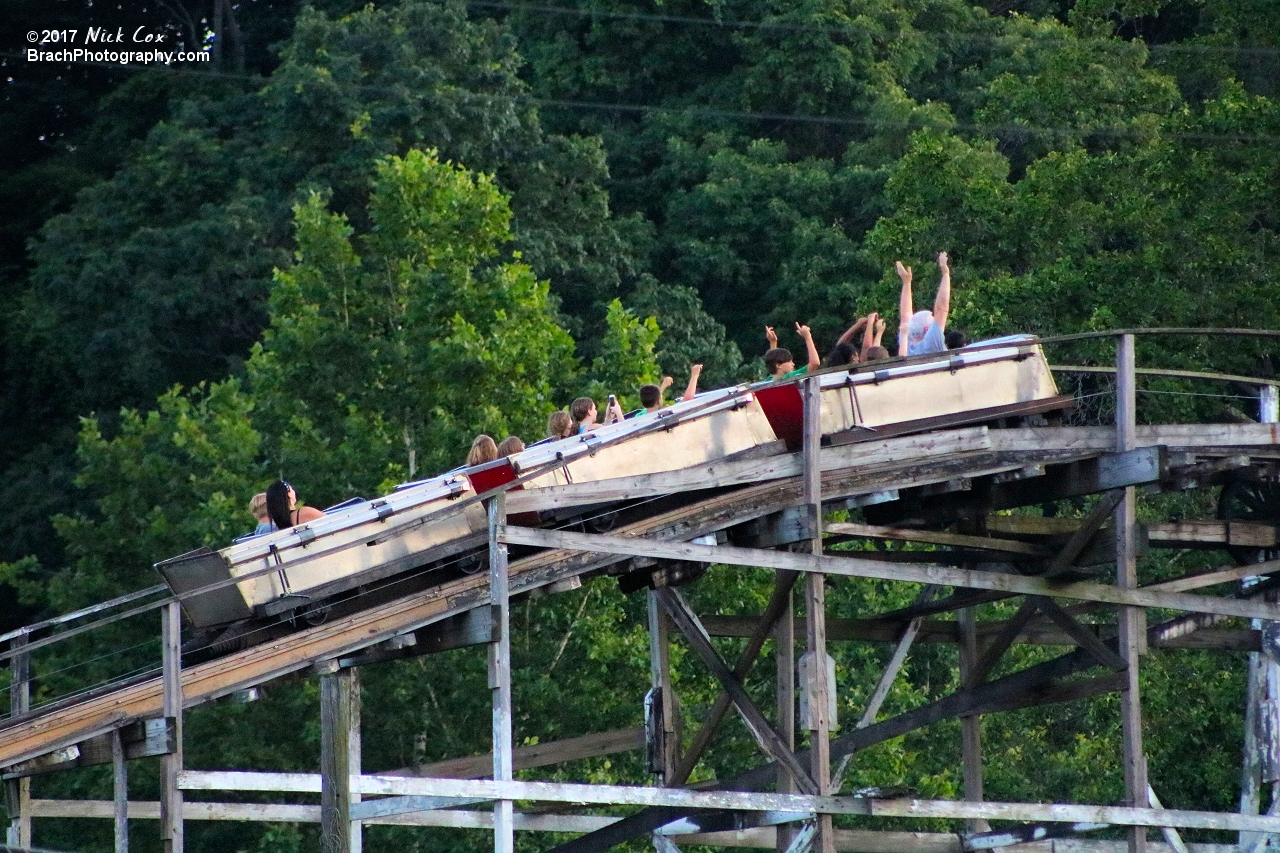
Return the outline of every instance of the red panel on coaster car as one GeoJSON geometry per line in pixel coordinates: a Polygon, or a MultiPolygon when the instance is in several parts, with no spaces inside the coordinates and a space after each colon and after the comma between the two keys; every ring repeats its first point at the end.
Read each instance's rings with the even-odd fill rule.
{"type": "Polygon", "coordinates": [[[764,412],[776,436],[785,441],[789,449],[793,451],[801,449],[803,442],[803,402],[798,382],[791,382],[784,384],[754,388],[753,393],[764,412]]]}
{"type": "Polygon", "coordinates": [[[469,480],[475,493],[480,494],[499,487],[516,479],[517,474],[509,459],[505,457],[495,461],[467,469],[465,473],[469,480]]]}
{"type": "MultiPolygon", "coordinates": [[[[467,475],[474,491],[478,494],[497,488],[516,479],[518,475],[509,458],[503,458],[468,470],[467,475]]],[[[540,524],[540,518],[537,512],[527,512],[508,515],[507,522],[518,526],[535,527],[540,524]]],[[[515,485],[510,491],[522,490],[524,485],[515,485]]]]}

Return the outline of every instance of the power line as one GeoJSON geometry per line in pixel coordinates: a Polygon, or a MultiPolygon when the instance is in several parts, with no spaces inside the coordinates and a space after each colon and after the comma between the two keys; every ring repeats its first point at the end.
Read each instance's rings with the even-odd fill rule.
{"type": "MultiPolygon", "coordinates": [[[[464,0],[467,7],[530,12],[552,15],[649,21],[731,29],[751,29],[825,33],[847,36],[849,28],[789,22],[728,20],[655,13],[586,9],[539,4],[512,3],[501,0],[464,0]]],[[[1093,37],[1083,39],[1075,37],[1057,36],[1043,38],[1021,33],[987,34],[929,30],[912,27],[911,32],[950,40],[995,42],[1024,41],[1047,45],[1102,45],[1118,47],[1129,47],[1136,43],[1154,52],[1220,53],[1251,55],[1280,55],[1278,48],[1181,44],[1159,44],[1093,37]]]]}
{"type": "Polygon", "coordinates": [[[1006,134],[1025,134],[1066,137],[1077,136],[1141,137],[1171,138],[1202,141],[1217,141],[1230,140],[1246,142],[1280,143],[1279,135],[1206,133],[1111,126],[1107,127],[1057,127],[1014,124],[990,125],[954,122],[931,122],[844,116],[819,116],[800,114],[747,112],[695,106],[675,106],[632,104],[525,97],[517,97],[513,99],[539,106],[634,113],[656,112],[769,122],[785,122],[869,127],[884,129],[922,129],[929,127],[945,130],[963,131],[995,136],[1006,134]]]}

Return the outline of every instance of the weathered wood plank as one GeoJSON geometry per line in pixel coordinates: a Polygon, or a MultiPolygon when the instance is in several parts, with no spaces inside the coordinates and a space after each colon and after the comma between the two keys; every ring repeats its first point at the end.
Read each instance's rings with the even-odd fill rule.
{"type": "Polygon", "coordinates": [[[1042,578],[997,574],[944,567],[885,563],[849,557],[834,557],[660,541],[631,537],[518,528],[508,528],[505,535],[507,543],[563,549],[696,561],[728,565],[751,566],[973,588],[1020,594],[1043,595],[1141,607],[1153,607],[1252,618],[1280,619],[1280,607],[1272,603],[1194,595],[1141,588],[1127,589],[1089,582],[1058,583],[1042,578]]]}
{"type": "Polygon", "coordinates": [[[844,522],[833,522],[825,525],[825,534],[861,538],[871,538],[915,542],[1011,553],[1040,557],[1045,557],[1050,554],[1043,547],[1014,540],[999,539],[992,537],[970,535],[844,522]]]}
{"type": "MultiPolygon", "coordinates": [[[[1253,629],[1204,628],[1191,634],[1153,641],[1152,645],[1164,648],[1190,648],[1225,651],[1255,651],[1260,649],[1260,632],[1253,629]]],[[[892,643],[897,641],[902,632],[901,622],[876,618],[862,619],[844,619],[828,618],[828,641],[842,641],[892,643]]],[[[1012,641],[1017,644],[1034,645],[1069,646],[1075,643],[1065,632],[1053,625],[1032,623],[1023,628],[1012,641]]],[[[700,617],[711,636],[750,637],[753,628],[757,623],[753,617],[720,616],[704,614],[700,617]]],[[[928,644],[941,643],[954,644],[958,642],[958,626],[954,620],[924,620],[914,642],[928,644]]],[[[1009,624],[1007,620],[979,622],[976,627],[980,639],[985,638],[989,642],[1009,624]]],[[[803,617],[796,624],[803,628],[803,617]]]]}
{"type": "Polygon", "coordinates": [[[165,718],[155,718],[148,720],[135,722],[46,755],[6,768],[4,779],[28,776],[80,767],[114,762],[114,739],[118,736],[121,741],[125,760],[163,755],[173,751],[176,740],[175,720],[165,718]]]}
{"type": "Polygon", "coordinates": [[[161,686],[163,715],[174,720],[174,749],[162,756],[161,831],[165,853],[184,853],[184,830],[182,814],[183,794],[178,784],[178,777],[183,768],[183,714],[184,700],[181,659],[181,611],[179,602],[175,600],[167,603],[161,610],[162,669],[161,686]]]}
{"type": "Polygon", "coordinates": [[[1037,608],[1067,634],[1074,642],[1087,651],[1101,664],[1117,671],[1126,670],[1128,663],[1099,639],[1097,635],[1080,624],[1051,599],[1037,595],[1034,599],[1037,608]]]}
{"type": "Polygon", "coordinates": [[[320,843],[321,853],[349,853],[351,845],[351,805],[352,793],[349,782],[352,775],[350,743],[353,704],[359,701],[358,669],[344,669],[320,678],[321,747],[320,751],[321,781],[321,830],[320,843]]]}
{"type": "Polygon", "coordinates": [[[1186,548],[1219,548],[1229,546],[1238,546],[1258,548],[1274,548],[1277,543],[1277,525],[1254,522],[1183,520],[1174,522],[1147,525],[1146,538],[1153,547],[1186,548]]]}
{"type": "MultiPolygon", "coordinates": [[[[643,749],[645,745],[643,727],[625,729],[590,734],[582,736],[518,747],[513,750],[513,769],[519,770],[643,749]]],[[[449,759],[422,765],[383,772],[379,775],[458,778],[483,778],[492,774],[492,753],[449,759]]]]}
{"type": "MultiPolygon", "coordinates": [[[[1167,810],[1098,805],[985,802],[905,799],[895,800],[730,791],[698,791],[679,789],[544,782],[434,779],[364,775],[352,779],[353,789],[367,795],[469,797],[488,800],[506,799],[545,802],[570,802],[607,805],[667,806],[760,811],[817,812],[869,816],[1063,822],[1098,821],[1117,825],[1237,830],[1280,831],[1280,817],[1247,815],[1186,810],[1167,810]]],[[[317,774],[187,770],[179,779],[184,790],[305,792],[317,789],[319,781],[317,774]]]]}
{"type": "MultiPolygon", "coordinates": [[[[1149,806],[1139,683],[1140,658],[1145,649],[1145,612],[1131,606],[1118,608],[1118,655],[1125,663],[1126,684],[1121,694],[1122,754],[1127,804],[1142,808],[1149,806]]],[[[1132,334],[1124,334],[1117,339],[1116,372],[1116,450],[1122,452],[1133,450],[1137,443],[1136,423],[1135,339],[1132,334]]],[[[1116,532],[1116,586],[1127,589],[1137,587],[1136,490],[1130,486],[1125,488],[1115,510],[1114,525],[1116,532]]],[[[1146,853],[1146,832],[1132,827],[1128,833],[1129,853],[1146,853]]]]}

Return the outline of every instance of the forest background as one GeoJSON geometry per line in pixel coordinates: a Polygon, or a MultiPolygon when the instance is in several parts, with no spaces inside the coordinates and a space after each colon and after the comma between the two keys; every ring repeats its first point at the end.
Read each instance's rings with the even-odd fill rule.
{"type": "MultiPolygon", "coordinates": [[[[638,383],[704,363],[703,388],[761,376],[762,328],[810,323],[824,346],[862,312],[896,313],[895,258],[916,266],[918,300],[931,298],[935,251],[949,250],[956,274],[951,323],[973,337],[1025,330],[1046,334],[1126,326],[1279,326],[1280,5],[1268,0],[691,0],[534,3],[172,0],[151,5],[11,0],[0,12],[7,36],[0,54],[0,359],[0,631],[154,583],[153,562],[246,531],[248,498],[281,473],[318,507],[456,465],[476,432],[539,438],[547,413],[583,393],[633,398],[638,383]],[[210,51],[210,64],[144,68],[26,63],[23,31],[93,26],[165,30],[176,47],[210,51]]],[[[603,582],[516,609],[516,741],[531,742],[638,724],[648,661],[643,599],[603,582]]],[[[1167,806],[1231,810],[1237,796],[1244,663],[1237,656],[1178,651],[1148,658],[1143,671],[1152,777],[1167,806]]],[[[483,656],[464,651],[366,670],[365,767],[374,771],[487,750],[488,718],[483,656]]],[[[1105,698],[983,720],[989,798],[1120,801],[1116,702],[1105,698]]],[[[319,749],[315,683],[272,685],[259,703],[205,707],[189,715],[188,762],[195,767],[314,770],[319,749]]],[[[870,751],[853,765],[849,785],[906,784],[928,797],[958,794],[958,728],[945,723],[870,751]]],[[[126,650],[104,661],[84,645],[36,660],[42,695],[154,660],[153,625],[129,627],[94,647],[126,650]]],[[[1140,362],[1274,377],[1278,365],[1265,343],[1180,337],[1140,343],[1140,362]]],[[[313,850],[314,827],[190,824],[191,850],[313,850]]],[[[903,710],[954,690],[954,649],[918,649],[886,710],[903,710]]],[[[714,571],[689,591],[705,612],[759,610],[768,594],[767,577],[714,571]]],[[[1254,414],[1235,391],[1220,397],[1144,396],[1144,418],[1232,420],[1254,414]]],[[[482,833],[367,829],[368,850],[484,850],[482,833]]],[[[841,718],[857,719],[885,650],[840,647],[841,718]]],[[[828,595],[833,613],[850,616],[906,602],[889,584],[839,582],[828,595]]],[[[41,846],[110,850],[107,823],[37,822],[41,846]]],[[[642,757],[632,754],[556,767],[549,776],[643,782],[642,757]]],[[[699,779],[753,763],[749,735],[731,721],[699,779]]],[[[713,699],[716,686],[676,651],[678,687],[690,719],[713,699]]],[[[40,795],[106,796],[110,779],[91,770],[39,783],[40,795]]],[[[1105,363],[1110,354],[1086,347],[1058,354],[1105,363]]],[[[139,766],[135,796],[154,788],[154,771],[139,766]]],[[[1205,507],[1166,503],[1148,511],[1176,514],[1205,507]]],[[[756,673],[750,689],[768,695],[769,673],[756,673]]],[[[519,841],[529,851],[551,843],[535,834],[519,841]]],[[[1144,578],[1171,569],[1151,558],[1144,578]]],[[[153,849],[143,823],[134,844],[153,849]]]]}

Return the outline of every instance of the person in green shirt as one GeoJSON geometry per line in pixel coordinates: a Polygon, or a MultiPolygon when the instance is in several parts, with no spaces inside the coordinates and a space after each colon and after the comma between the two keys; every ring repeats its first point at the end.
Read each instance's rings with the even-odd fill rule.
{"type": "Polygon", "coordinates": [[[771,378],[778,379],[793,377],[820,369],[821,361],[810,328],[797,322],[796,331],[806,343],[808,358],[808,364],[797,369],[792,355],[789,350],[777,346],[777,337],[773,326],[766,326],[766,335],[770,348],[764,355],[765,364],[771,378]]]}

